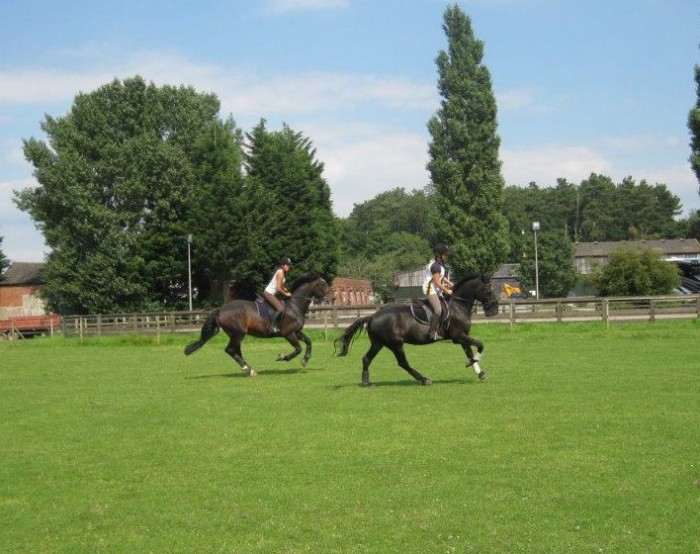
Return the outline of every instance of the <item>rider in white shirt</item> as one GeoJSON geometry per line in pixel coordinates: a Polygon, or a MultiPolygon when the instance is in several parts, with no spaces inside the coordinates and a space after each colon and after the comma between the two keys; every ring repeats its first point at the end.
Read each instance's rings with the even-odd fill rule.
{"type": "Polygon", "coordinates": [[[443,338],[440,328],[440,322],[442,311],[441,297],[443,293],[448,294],[452,294],[451,286],[452,284],[446,277],[446,270],[445,265],[449,255],[449,248],[443,244],[438,244],[434,250],[435,256],[434,260],[431,260],[426,267],[426,277],[424,283],[423,290],[427,297],[433,310],[433,314],[430,322],[429,337],[436,341],[443,338]]]}
{"type": "Polygon", "coordinates": [[[285,309],[285,304],[280,300],[280,296],[291,298],[292,294],[285,286],[286,274],[291,269],[292,263],[289,257],[281,258],[270,281],[264,290],[263,295],[265,299],[271,307],[273,311],[271,317],[269,332],[272,334],[279,332],[278,321],[285,309]]]}

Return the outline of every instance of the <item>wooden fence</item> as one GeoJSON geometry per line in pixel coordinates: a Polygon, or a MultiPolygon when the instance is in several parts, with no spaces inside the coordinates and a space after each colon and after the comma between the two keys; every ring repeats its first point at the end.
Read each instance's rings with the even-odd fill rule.
{"type": "MultiPolygon", "coordinates": [[[[700,295],[677,295],[673,296],[605,298],[526,299],[500,301],[498,315],[488,319],[478,306],[472,320],[477,323],[497,323],[513,325],[525,322],[567,322],[600,321],[605,324],[624,321],[653,321],[667,319],[700,318],[700,295]]],[[[137,313],[64,317],[61,326],[64,337],[81,337],[127,334],[164,334],[180,332],[188,333],[199,330],[208,312],[204,311],[181,312],[137,313]]],[[[307,317],[306,328],[329,331],[345,328],[357,318],[374,313],[379,307],[374,305],[352,306],[322,306],[311,306],[307,317]]]]}

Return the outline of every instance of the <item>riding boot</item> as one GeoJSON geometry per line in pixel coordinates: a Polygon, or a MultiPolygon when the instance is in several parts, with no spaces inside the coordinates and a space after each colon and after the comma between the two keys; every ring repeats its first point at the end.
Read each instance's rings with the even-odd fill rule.
{"type": "Polygon", "coordinates": [[[434,341],[441,340],[443,338],[440,329],[440,314],[432,314],[430,322],[429,334],[429,338],[434,341]]]}
{"type": "Polygon", "coordinates": [[[283,312],[279,311],[272,311],[270,322],[268,330],[270,334],[275,334],[279,332],[279,325],[278,325],[280,317],[283,312]]]}

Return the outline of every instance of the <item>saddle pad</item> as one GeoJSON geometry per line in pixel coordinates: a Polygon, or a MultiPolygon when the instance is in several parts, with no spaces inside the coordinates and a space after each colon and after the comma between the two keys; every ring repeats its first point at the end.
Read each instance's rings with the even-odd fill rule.
{"type": "Polygon", "coordinates": [[[264,298],[258,296],[255,301],[255,305],[257,309],[259,316],[264,320],[269,322],[271,315],[271,310],[270,306],[264,298]]]}
{"type": "MultiPolygon", "coordinates": [[[[431,305],[427,298],[411,298],[410,308],[412,316],[419,322],[428,325],[433,314],[433,310],[431,305]]],[[[449,317],[449,306],[443,297],[440,299],[442,306],[442,313],[441,322],[446,322],[449,317]]]]}

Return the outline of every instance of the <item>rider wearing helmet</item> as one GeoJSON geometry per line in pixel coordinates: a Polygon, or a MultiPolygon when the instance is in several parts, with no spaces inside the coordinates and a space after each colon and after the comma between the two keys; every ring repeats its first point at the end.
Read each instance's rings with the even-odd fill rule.
{"type": "Polygon", "coordinates": [[[292,293],[284,286],[286,273],[291,269],[292,263],[290,258],[285,257],[280,259],[273,275],[270,281],[264,290],[263,295],[266,300],[273,310],[271,316],[270,324],[268,329],[269,333],[274,334],[279,331],[278,324],[278,320],[286,308],[279,297],[283,296],[291,299],[292,293]]]}
{"type": "Polygon", "coordinates": [[[440,298],[443,293],[448,294],[452,294],[451,286],[452,284],[446,277],[446,271],[445,264],[449,255],[449,249],[447,245],[443,244],[439,244],[434,249],[435,257],[426,267],[426,279],[424,283],[424,290],[433,310],[433,314],[430,322],[429,337],[436,341],[442,339],[442,334],[439,328],[442,311],[442,307],[440,298]]]}

